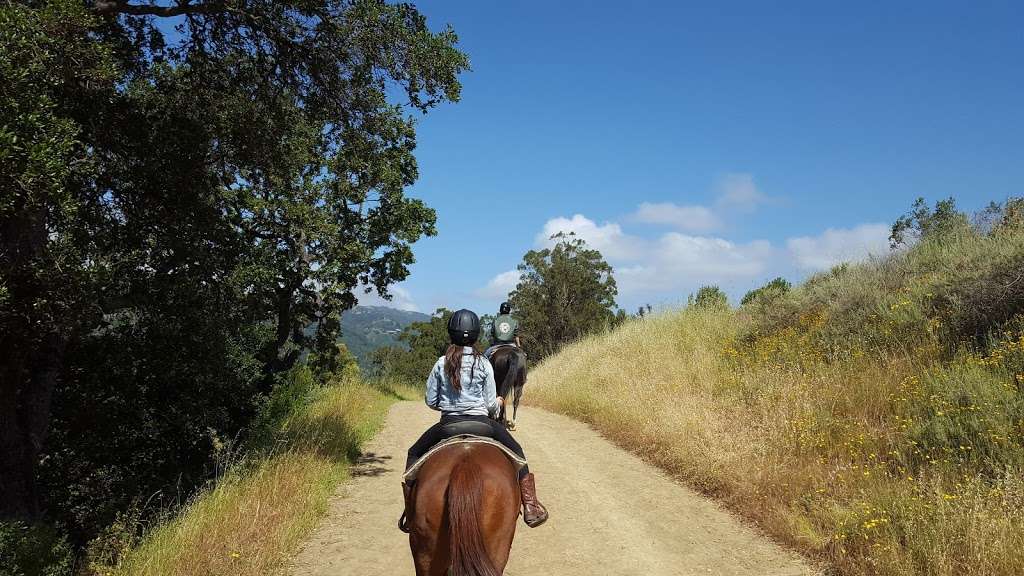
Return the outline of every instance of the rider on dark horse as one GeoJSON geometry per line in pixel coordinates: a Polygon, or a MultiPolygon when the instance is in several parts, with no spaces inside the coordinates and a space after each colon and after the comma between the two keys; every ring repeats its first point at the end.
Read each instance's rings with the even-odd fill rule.
{"type": "Polygon", "coordinates": [[[520,338],[517,333],[518,327],[518,322],[511,314],[511,305],[507,302],[503,302],[500,306],[498,315],[491,324],[491,345],[484,353],[485,358],[489,358],[498,347],[512,345],[521,348],[520,338]]]}
{"type": "MultiPolygon", "coordinates": [[[[490,364],[474,347],[480,332],[479,318],[470,310],[463,309],[454,313],[448,322],[448,332],[451,342],[444,355],[438,359],[427,378],[425,400],[428,406],[442,413],[440,422],[430,427],[408,451],[406,469],[410,467],[432,447],[446,438],[445,425],[458,422],[473,421],[488,425],[491,431],[489,435],[525,460],[525,455],[521,447],[501,424],[489,416],[498,414],[502,401],[497,395],[493,369],[490,364]]],[[[547,520],[548,514],[544,506],[537,500],[534,476],[525,465],[518,474],[523,506],[524,522],[531,527],[538,526],[547,520]]],[[[406,509],[400,524],[402,531],[409,532],[408,516],[412,511],[412,486],[402,483],[406,509]]]]}

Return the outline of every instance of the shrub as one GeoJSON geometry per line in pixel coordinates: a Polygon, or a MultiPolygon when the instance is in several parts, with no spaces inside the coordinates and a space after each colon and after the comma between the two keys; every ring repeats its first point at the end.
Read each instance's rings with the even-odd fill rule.
{"type": "Polygon", "coordinates": [[[70,576],[73,572],[73,551],[64,537],[51,527],[43,525],[29,525],[23,522],[0,522],[0,576],[70,576]]]}
{"type": "Polygon", "coordinates": [[[747,305],[757,301],[770,301],[784,294],[790,290],[792,286],[788,281],[781,277],[777,277],[764,285],[748,292],[744,295],[741,301],[741,305],[747,305]]]}
{"type": "Polygon", "coordinates": [[[728,299],[725,293],[717,286],[703,286],[698,291],[695,296],[691,294],[688,298],[688,306],[700,309],[729,309],[728,299]]]}

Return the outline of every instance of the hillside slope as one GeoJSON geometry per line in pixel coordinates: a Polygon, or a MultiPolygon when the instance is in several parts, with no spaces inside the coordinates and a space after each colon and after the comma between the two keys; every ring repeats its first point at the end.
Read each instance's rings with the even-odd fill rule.
{"type": "Polygon", "coordinates": [[[326,513],[327,499],[337,486],[350,477],[350,465],[357,459],[361,445],[375,434],[382,424],[389,406],[398,399],[412,397],[402,385],[380,381],[369,382],[345,376],[327,383],[316,382],[304,366],[291,372],[288,384],[277,389],[270,403],[280,415],[265,422],[266,428],[259,432],[260,442],[247,452],[225,455],[227,469],[214,483],[155,526],[150,526],[141,541],[136,540],[130,517],[109,532],[106,544],[90,550],[90,573],[111,576],[230,576],[279,574],[283,571],[287,558],[326,513]]]}
{"type": "Polygon", "coordinates": [[[397,337],[401,330],[414,322],[430,321],[430,315],[380,306],[358,306],[344,312],[341,320],[342,332],[341,339],[349,350],[357,359],[364,372],[369,368],[370,355],[378,348],[400,344],[397,337]]]}
{"type": "Polygon", "coordinates": [[[1019,575],[1024,565],[1024,393],[1024,227],[1000,227],[984,232],[962,226],[926,237],[914,247],[875,262],[839,267],[787,293],[769,294],[738,310],[692,308],[628,322],[617,330],[572,344],[531,371],[525,401],[587,421],[623,446],[724,503],[782,541],[830,564],[839,574],[1019,575]]]}

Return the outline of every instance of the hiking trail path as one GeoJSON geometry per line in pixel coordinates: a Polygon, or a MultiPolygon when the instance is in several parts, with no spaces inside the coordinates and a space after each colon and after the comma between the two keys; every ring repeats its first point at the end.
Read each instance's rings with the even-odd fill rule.
{"type": "MultiPolygon", "coordinates": [[[[614,445],[583,423],[526,405],[517,422],[518,430],[513,433],[523,446],[537,479],[538,495],[550,512],[550,520],[531,530],[519,519],[506,576],[579,576],[616,575],[683,576],[693,575],[788,576],[817,574],[807,562],[753,530],[715,502],[669,478],[666,474],[614,445]]],[[[292,576],[414,576],[407,535],[396,528],[403,506],[400,484],[407,449],[438,416],[421,402],[403,401],[392,405],[383,428],[365,447],[362,456],[352,469],[352,476],[331,499],[326,517],[291,561],[292,576]]]]}

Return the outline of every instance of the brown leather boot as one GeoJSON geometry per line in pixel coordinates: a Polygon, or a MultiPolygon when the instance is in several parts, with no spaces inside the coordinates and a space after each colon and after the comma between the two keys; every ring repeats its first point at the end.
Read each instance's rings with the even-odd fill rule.
{"type": "Polygon", "coordinates": [[[537,500],[534,474],[530,473],[523,477],[520,483],[524,522],[530,527],[536,527],[544,523],[548,518],[548,513],[546,508],[537,500]]]}
{"type": "Polygon", "coordinates": [[[399,528],[402,532],[409,533],[411,529],[409,528],[411,514],[414,508],[413,495],[413,487],[403,482],[402,486],[405,504],[405,508],[399,520],[399,528]]]}

